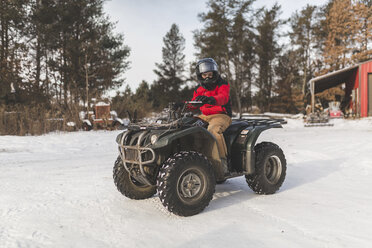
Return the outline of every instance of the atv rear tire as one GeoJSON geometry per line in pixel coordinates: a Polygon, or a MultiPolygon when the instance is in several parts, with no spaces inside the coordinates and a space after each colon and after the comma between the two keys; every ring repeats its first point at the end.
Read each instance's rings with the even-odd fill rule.
{"type": "Polygon", "coordinates": [[[216,181],[213,169],[207,158],[203,154],[192,151],[183,151],[175,154],[165,161],[160,171],[157,183],[159,197],[163,205],[171,212],[177,215],[184,216],[191,216],[199,213],[207,207],[214,194],[216,181]]]}
{"type": "Polygon", "coordinates": [[[124,167],[123,163],[120,156],[116,160],[113,170],[113,174],[114,182],[119,192],[120,192],[125,196],[132,199],[146,199],[152,197],[156,192],[156,187],[142,184],[134,179],[128,172],[124,167]]]}
{"type": "Polygon", "coordinates": [[[251,175],[246,175],[246,180],[249,186],[255,193],[260,194],[272,194],[276,192],[281,186],[284,181],[286,174],[286,160],[283,152],[278,145],[270,142],[263,142],[255,146],[255,173],[251,175]]]}

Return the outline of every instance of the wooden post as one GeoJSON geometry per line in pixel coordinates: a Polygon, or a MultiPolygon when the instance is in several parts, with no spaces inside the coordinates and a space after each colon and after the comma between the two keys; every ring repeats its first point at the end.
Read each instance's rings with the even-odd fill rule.
{"type": "Polygon", "coordinates": [[[86,86],[86,95],[87,111],[87,117],[89,120],[89,83],[88,68],[87,55],[87,51],[85,54],[85,70],[86,86]]]}
{"type": "Polygon", "coordinates": [[[311,112],[314,113],[315,103],[315,84],[313,80],[310,80],[310,84],[311,96],[311,112]]]}

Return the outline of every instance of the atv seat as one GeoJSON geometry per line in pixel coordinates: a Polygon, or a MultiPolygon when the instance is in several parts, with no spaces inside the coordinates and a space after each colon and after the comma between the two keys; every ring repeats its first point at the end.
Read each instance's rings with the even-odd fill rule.
{"type": "Polygon", "coordinates": [[[241,120],[235,120],[237,121],[233,121],[231,125],[225,130],[223,134],[225,139],[225,141],[227,148],[228,154],[232,154],[230,152],[232,144],[243,129],[249,126],[249,122],[248,124],[247,121],[241,120]]]}

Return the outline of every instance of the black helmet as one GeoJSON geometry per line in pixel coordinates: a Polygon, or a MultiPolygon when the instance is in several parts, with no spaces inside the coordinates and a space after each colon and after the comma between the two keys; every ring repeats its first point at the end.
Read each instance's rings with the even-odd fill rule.
{"type": "Polygon", "coordinates": [[[196,74],[199,81],[202,87],[208,90],[211,90],[215,88],[218,77],[218,66],[214,59],[210,58],[205,58],[198,61],[196,67],[196,74]],[[211,78],[207,78],[203,79],[201,75],[201,74],[206,72],[213,72],[213,77],[211,78]]]}

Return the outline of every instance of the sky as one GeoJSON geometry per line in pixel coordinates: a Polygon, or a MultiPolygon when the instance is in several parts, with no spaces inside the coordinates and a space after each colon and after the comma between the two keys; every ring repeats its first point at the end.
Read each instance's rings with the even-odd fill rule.
{"type": "MultiPolygon", "coordinates": [[[[200,29],[204,26],[198,19],[198,14],[207,11],[206,4],[207,0],[109,0],[104,4],[104,9],[111,21],[116,23],[115,32],[120,33],[124,35],[124,44],[130,47],[131,51],[129,59],[130,63],[130,69],[125,72],[124,76],[126,84],[120,89],[123,90],[127,84],[132,90],[136,89],[142,80],[144,80],[151,84],[157,78],[153,70],[156,68],[154,63],[162,63],[162,57],[163,38],[170,29],[173,23],[177,24],[186,41],[184,52],[186,56],[186,65],[199,59],[194,56],[196,51],[193,45],[193,30],[200,29]]],[[[252,7],[256,9],[265,6],[270,9],[277,1],[282,7],[282,13],[281,18],[288,18],[297,10],[299,10],[308,4],[317,5],[325,4],[326,0],[256,0],[252,7]]]]}

